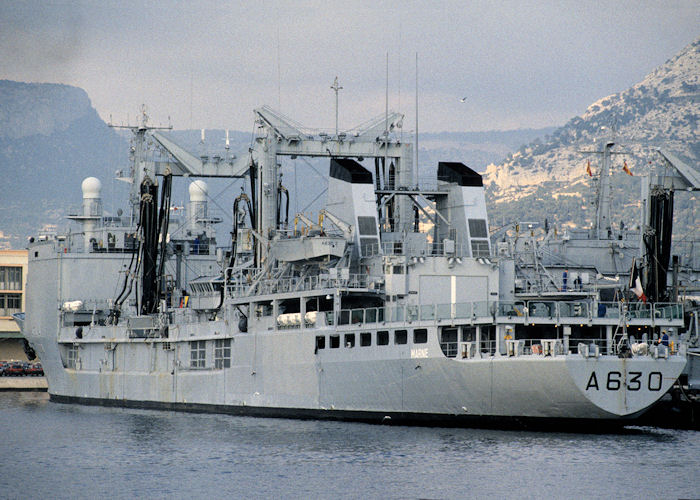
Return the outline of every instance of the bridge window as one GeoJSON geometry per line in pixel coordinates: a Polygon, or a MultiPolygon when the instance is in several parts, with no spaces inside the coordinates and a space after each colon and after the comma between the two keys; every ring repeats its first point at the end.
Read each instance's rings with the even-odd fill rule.
{"type": "Polygon", "coordinates": [[[335,348],[339,348],[340,342],[340,336],[338,335],[331,335],[330,338],[330,348],[335,349],[335,348]]]}
{"type": "Polygon", "coordinates": [[[395,333],[395,339],[394,343],[397,345],[407,344],[407,330],[396,330],[395,333]]]}
{"type": "Polygon", "coordinates": [[[476,339],[476,327],[470,326],[463,326],[462,329],[462,341],[465,342],[474,342],[476,339]]]}
{"type": "Polygon", "coordinates": [[[440,341],[440,345],[443,352],[445,356],[455,358],[457,353],[458,328],[444,328],[441,330],[440,341]]]}
{"type": "Polygon", "coordinates": [[[355,346],[355,334],[345,334],[344,339],[344,343],[345,347],[351,348],[355,346]]]}
{"type": "Polygon", "coordinates": [[[388,345],[389,343],[389,332],[387,331],[378,331],[377,334],[377,345],[388,345]]]}
{"type": "Polygon", "coordinates": [[[325,336],[316,336],[316,351],[323,349],[325,349],[325,336]]]}
{"type": "Polygon", "coordinates": [[[371,346],[372,342],[372,336],[371,332],[364,332],[360,334],[360,345],[363,346],[371,346]]]}
{"type": "Polygon", "coordinates": [[[413,343],[416,344],[420,344],[427,343],[427,329],[416,329],[413,333],[413,343]]]}

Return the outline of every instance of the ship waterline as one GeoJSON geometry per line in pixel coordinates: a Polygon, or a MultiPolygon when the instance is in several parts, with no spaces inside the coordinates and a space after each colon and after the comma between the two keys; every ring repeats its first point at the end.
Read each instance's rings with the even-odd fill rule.
{"type": "Polygon", "coordinates": [[[685,366],[685,357],[627,359],[609,355],[587,356],[562,352],[561,344],[554,340],[551,354],[523,354],[511,349],[512,356],[474,352],[476,342],[458,342],[453,346],[438,343],[439,330],[455,328],[422,322],[382,323],[374,330],[348,326],[276,330],[251,333],[228,334],[228,321],[213,321],[208,324],[208,335],[202,335],[195,323],[170,329],[168,339],[140,339],[118,338],[123,329],[113,326],[85,326],[80,340],[74,338],[75,328],[63,328],[57,344],[41,353],[50,380],[52,396],[61,400],[132,401],[147,406],[184,407],[212,405],[212,411],[257,414],[294,415],[332,413],[331,418],[341,417],[377,420],[389,415],[410,420],[441,415],[443,419],[480,416],[509,417],[517,410],[517,417],[599,419],[635,416],[665,394],[685,366]],[[210,366],[192,367],[192,358],[215,360],[210,366]],[[449,350],[460,351],[454,358],[447,357],[449,350]],[[377,345],[385,333],[387,345],[377,345]]]}

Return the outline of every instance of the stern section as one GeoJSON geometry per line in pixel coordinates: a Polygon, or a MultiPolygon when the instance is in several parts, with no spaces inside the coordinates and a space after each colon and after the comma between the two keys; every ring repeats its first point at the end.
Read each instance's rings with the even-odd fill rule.
{"type": "Polygon", "coordinates": [[[569,374],[579,391],[592,403],[599,408],[617,417],[632,417],[647,409],[657,401],[670,389],[681,373],[686,363],[685,356],[673,355],[663,359],[655,359],[651,357],[620,358],[613,356],[605,356],[588,358],[577,355],[567,356],[566,364],[569,374]]]}

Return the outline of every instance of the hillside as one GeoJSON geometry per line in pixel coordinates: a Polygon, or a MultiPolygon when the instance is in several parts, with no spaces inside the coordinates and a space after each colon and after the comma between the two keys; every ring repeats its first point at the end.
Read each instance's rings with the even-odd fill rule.
{"type": "MultiPolygon", "coordinates": [[[[660,147],[667,148],[697,167],[700,156],[700,137],[697,132],[700,109],[700,39],[685,47],[680,53],[652,72],[639,83],[623,92],[605,97],[590,105],[583,114],[572,119],[564,126],[507,156],[502,163],[488,165],[486,172],[487,197],[492,218],[499,222],[507,223],[515,218],[514,213],[529,220],[567,223],[571,226],[586,226],[591,223],[593,214],[589,202],[593,187],[592,179],[586,174],[586,163],[590,160],[593,172],[597,171],[601,156],[583,152],[602,150],[602,141],[613,140],[617,145],[614,150],[625,154],[615,156],[613,164],[614,212],[629,225],[639,223],[638,208],[641,176],[648,173],[650,167],[661,165],[661,159],[654,149],[660,147]],[[621,171],[625,160],[635,176],[631,177],[621,171]]],[[[678,193],[676,197],[675,222],[681,236],[691,236],[698,226],[696,208],[697,196],[689,193],[678,193]]]]}
{"type": "Polygon", "coordinates": [[[80,204],[80,184],[83,178],[92,175],[104,177],[111,175],[120,164],[118,152],[126,158],[128,144],[100,119],[84,90],[66,85],[22,83],[3,80],[0,84],[0,167],[3,173],[3,195],[0,199],[0,231],[5,234],[0,241],[0,245],[22,248],[28,234],[34,234],[46,224],[54,224],[60,221],[70,207],[80,204]]]}

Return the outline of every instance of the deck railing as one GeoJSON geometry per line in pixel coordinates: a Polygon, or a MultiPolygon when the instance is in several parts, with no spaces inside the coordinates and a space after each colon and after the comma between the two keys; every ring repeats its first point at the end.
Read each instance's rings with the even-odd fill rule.
{"type": "Polygon", "coordinates": [[[338,273],[335,277],[327,274],[304,277],[282,278],[275,278],[271,276],[262,276],[265,270],[258,268],[249,268],[238,272],[237,279],[226,285],[227,295],[232,298],[244,297],[250,295],[260,295],[290,292],[314,290],[329,288],[336,288],[363,289],[368,287],[369,283],[367,274],[338,273]],[[251,289],[254,284],[255,288],[251,289]]]}
{"type": "Polygon", "coordinates": [[[356,309],[343,309],[338,312],[338,325],[425,321],[438,322],[453,320],[491,321],[495,318],[502,323],[592,323],[598,320],[615,320],[611,323],[618,323],[622,318],[638,324],[679,322],[683,320],[683,305],[678,303],[656,303],[630,307],[625,302],[610,302],[592,303],[585,301],[536,301],[484,301],[449,304],[412,305],[356,309]]]}
{"type": "Polygon", "coordinates": [[[388,255],[418,257],[443,256],[462,257],[468,254],[464,245],[453,241],[446,244],[445,242],[426,243],[419,245],[414,244],[410,245],[402,241],[397,241],[393,242],[384,242],[380,244],[367,244],[362,246],[363,256],[388,255]]]}

